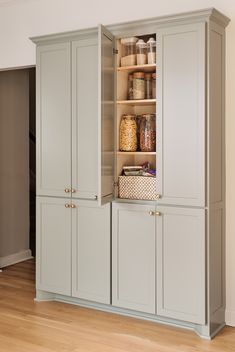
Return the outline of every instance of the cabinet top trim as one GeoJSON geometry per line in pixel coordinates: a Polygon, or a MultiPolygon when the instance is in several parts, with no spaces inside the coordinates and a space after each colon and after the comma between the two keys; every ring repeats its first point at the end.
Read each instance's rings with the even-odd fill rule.
{"type": "MultiPolygon", "coordinates": [[[[136,33],[136,35],[146,32],[146,28],[149,31],[155,31],[159,28],[166,26],[172,25],[172,26],[178,23],[189,23],[202,21],[206,21],[210,20],[215,22],[221,26],[225,28],[230,21],[230,19],[214,8],[209,8],[195,11],[176,14],[144,19],[140,20],[107,25],[107,29],[112,32],[115,36],[128,35],[132,33],[136,33]]],[[[78,30],[40,36],[30,38],[34,43],[38,45],[48,43],[52,41],[55,42],[60,42],[66,40],[85,39],[98,34],[98,27],[94,27],[92,28],[82,29],[78,30]]]]}

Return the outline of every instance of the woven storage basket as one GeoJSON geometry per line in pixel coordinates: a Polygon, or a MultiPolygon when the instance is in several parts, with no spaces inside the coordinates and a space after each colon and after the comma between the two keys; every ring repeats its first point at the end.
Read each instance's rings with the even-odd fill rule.
{"type": "Polygon", "coordinates": [[[133,176],[119,176],[119,198],[131,199],[152,200],[156,200],[156,194],[157,196],[156,187],[156,179],[155,177],[133,176]]]}

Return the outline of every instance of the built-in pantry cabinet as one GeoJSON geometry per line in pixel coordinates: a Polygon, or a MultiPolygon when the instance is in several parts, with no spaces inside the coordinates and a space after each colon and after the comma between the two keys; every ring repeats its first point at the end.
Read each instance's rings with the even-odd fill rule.
{"type": "Polygon", "coordinates": [[[143,318],[193,329],[202,337],[211,338],[224,326],[225,299],[224,288],[224,257],[225,179],[224,166],[225,160],[224,117],[225,28],[230,20],[213,8],[194,12],[119,24],[33,38],[37,46],[37,266],[36,295],[38,300],[59,300],[94,308],[143,318]],[[139,150],[123,151],[120,147],[121,134],[120,129],[123,113],[142,117],[146,114],[156,114],[156,150],[148,151],[139,150]],[[146,41],[156,39],[156,63],[136,65],[121,66],[123,38],[134,37],[146,41]],[[130,197],[122,198],[120,180],[124,166],[137,166],[149,162],[149,169],[157,169],[153,179],[156,185],[149,201],[145,196],[149,190],[142,178],[139,186],[134,180],[128,184],[130,197]],[[156,76],[156,97],[136,100],[128,98],[128,81],[135,72],[156,76]],[[140,196],[130,200],[134,188],[140,196]]]}

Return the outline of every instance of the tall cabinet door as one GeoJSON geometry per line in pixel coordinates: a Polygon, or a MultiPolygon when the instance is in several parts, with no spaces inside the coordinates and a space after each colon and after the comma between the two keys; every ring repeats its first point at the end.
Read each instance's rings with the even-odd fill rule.
{"type": "Polygon", "coordinates": [[[98,84],[99,88],[98,101],[98,111],[99,115],[98,122],[98,188],[99,186],[98,199],[100,204],[104,204],[110,201],[113,197],[114,185],[114,113],[114,37],[106,28],[101,25],[99,26],[98,45],[98,84]]]}
{"type": "Polygon", "coordinates": [[[93,38],[79,40],[72,43],[72,128],[72,179],[73,197],[91,199],[95,199],[98,194],[98,183],[97,179],[98,161],[98,154],[97,150],[98,140],[98,73],[97,67],[98,57],[98,40],[97,36],[93,38]]]}
{"type": "Polygon", "coordinates": [[[205,323],[205,259],[205,210],[201,209],[193,209],[159,206],[157,210],[161,213],[157,218],[157,314],[162,316],[200,324],[205,323]]]}
{"type": "Polygon", "coordinates": [[[147,313],[151,313],[155,314],[155,228],[156,218],[154,215],[154,207],[144,205],[122,204],[113,204],[112,259],[112,304],[118,307],[130,309],[147,313]]]}
{"type": "Polygon", "coordinates": [[[46,291],[66,295],[71,295],[71,244],[72,228],[70,203],[70,199],[64,199],[48,197],[37,197],[37,241],[36,245],[37,255],[37,281],[36,285],[37,289],[45,290],[46,291]]]}
{"type": "Polygon", "coordinates": [[[158,178],[157,193],[161,195],[160,203],[181,205],[204,206],[205,202],[205,92],[205,23],[192,24],[160,29],[157,33],[157,166],[158,178]]]}
{"type": "Polygon", "coordinates": [[[50,45],[40,46],[37,47],[37,195],[57,196],[64,197],[68,196],[64,189],[70,190],[71,186],[71,94],[70,69],[71,71],[70,56],[70,42],[50,45]]]}
{"type": "Polygon", "coordinates": [[[110,250],[110,204],[104,205],[102,207],[91,201],[73,201],[74,207],[72,211],[73,232],[72,245],[72,293],[74,297],[102,303],[110,304],[110,259],[111,255],[110,250]]]}

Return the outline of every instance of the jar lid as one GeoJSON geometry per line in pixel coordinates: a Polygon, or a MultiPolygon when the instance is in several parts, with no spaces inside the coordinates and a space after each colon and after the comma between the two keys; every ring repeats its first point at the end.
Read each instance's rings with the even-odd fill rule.
{"type": "Polygon", "coordinates": [[[156,79],[156,73],[152,73],[152,78],[155,79],[156,79]]]}
{"type": "Polygon", "coordinates": [[[136,44],[136,46],[141,46],[139,47],[146,48],[147,46],[147,45],[144,41],[143,39],[139,39],[136,44]]]}
{"type": "Polygon", "coordinates": [[[148,119],[146,120],[155,119],[156,115],[154,114],[143,114],[142,117],[148,119]]]}
{"type": "Polygon", "coordinates": [[[121,44],[122,44],[126,45],[132,43],[130,44],[135,43],[138,41],[138,38],[134,37],[130,37],[128,38],[122,38],[121,40],[121,44]]]}
{"type": "Polygon", "coordinates": [[[150,73],[146,73],[145,75],[145,79],[148,80],[150,80],[152,78],[152,74],[150,73]]]}
{"type": "Polygon", "coordinates": [[[155,44],[156,42],[156,41],[152,36],[147,42],[147,44],[155,44]]]}
{"type": "Polygon", "coordinates": [[[145,73],[143,72],[135,72],[134,74],[133,72],[133,77],[136,78],[144,78],[145,77],[145,73]]]}
{"type": "Polygon", "coordinates": [[[129,80],[133,80],[133,74],[129,74],[128,77],[129,80]]]}
{"type": "Polygon", "coordinates": [[[132,119],[133,119],[137,116],[133,114],[125,114],[121,116],[123,117],[121,118],[132,119]]]}

